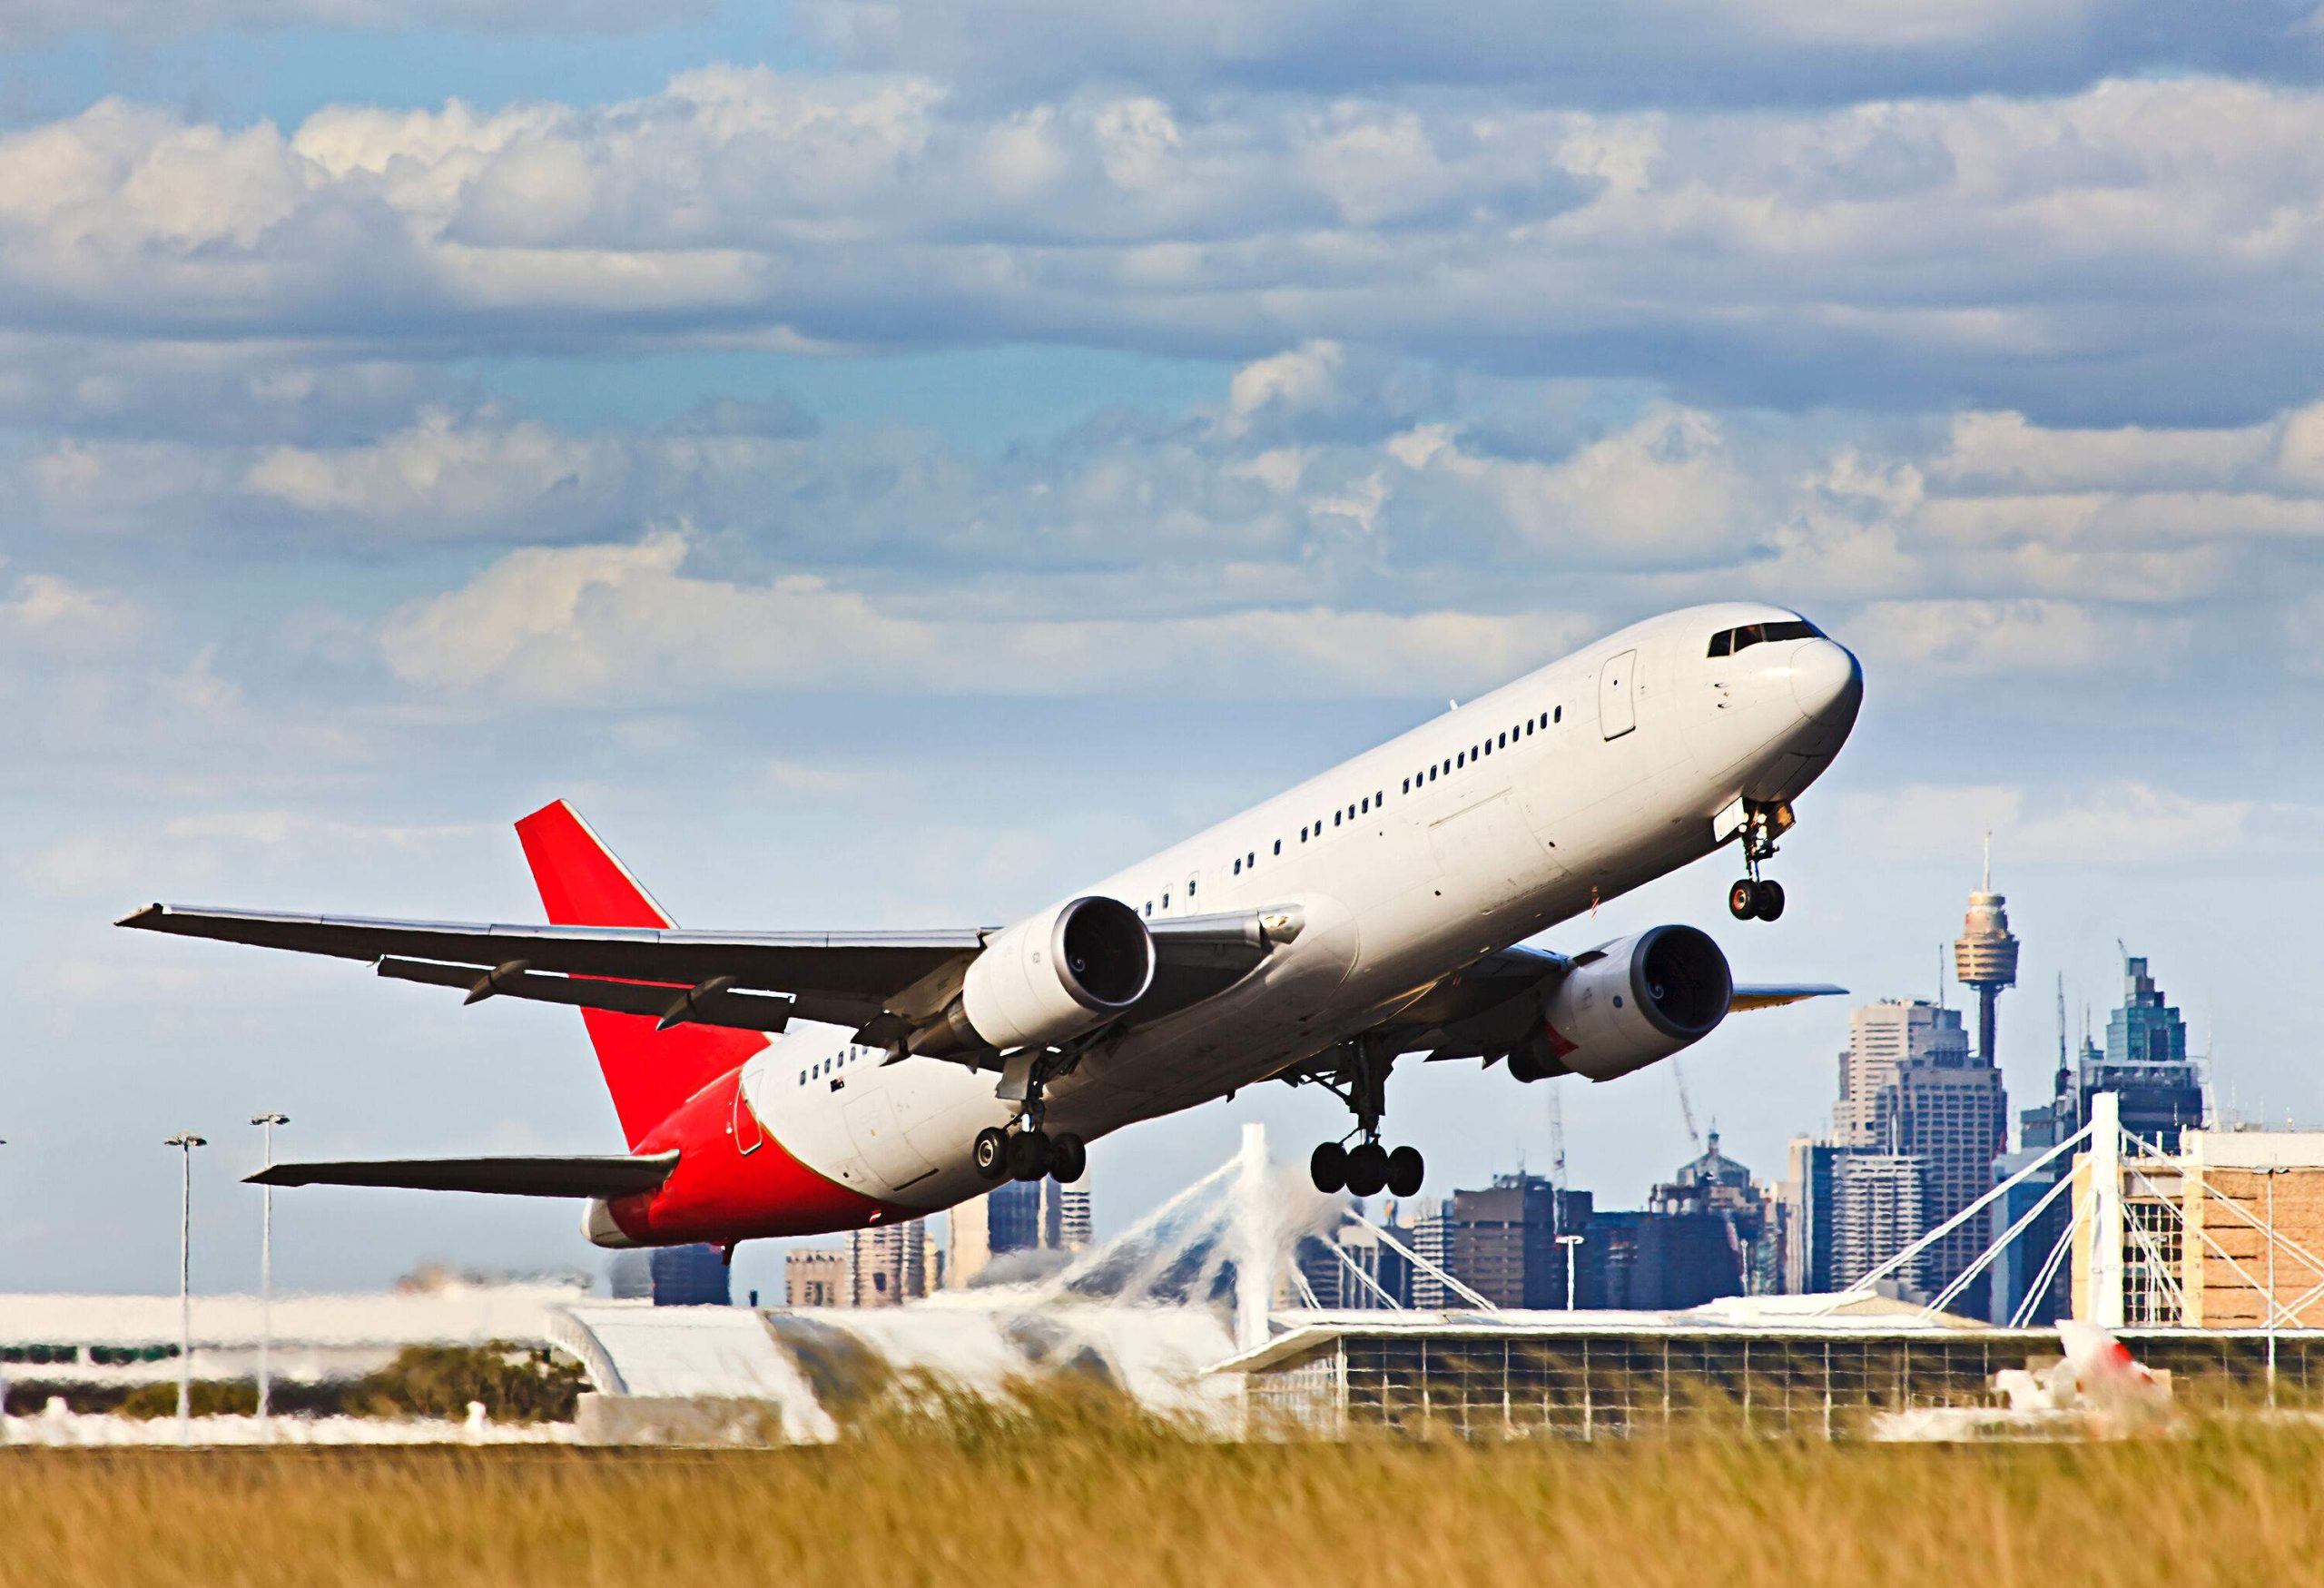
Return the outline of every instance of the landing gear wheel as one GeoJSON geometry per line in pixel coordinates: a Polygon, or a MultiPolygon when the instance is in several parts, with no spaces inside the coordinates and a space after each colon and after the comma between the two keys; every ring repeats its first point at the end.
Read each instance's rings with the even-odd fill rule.
{"type": "Polygon", "coordinates": [[[1051,1139],[1049,1173],[1061,1184],[1070,1184],[1078,1181],[1086,1171],[1087,1155],[1085,1143],[1078,1136],[1071,1133],[1062,1133],[1051,1139]]]}
{"type": "Polygon", "coordinates": [[[1780,883],[1770,879],[1764,879],[1756,883],[1754,907],[1758,919],[1773,922],[1782,915],[1786,902],[1785,892],[1780,883]]]}
{"type": "Polygon", "coordinates": [[[1358,1197],[1372,1197],[1386,1188],[1389,1173],[1389,1156],[1377,1142],[1364,1142],[1347,1153],[1346,1174],[1346,1189],[1358,1197]]]}
{"type": "Polygon", "coordinates": [[[1388,1154],[1385,1168],[1386,1189],[1398,1198],[1411,1198],[1418,1193],[1424,1179],[1425,1169],[1423,1155],[1413,1147],[1402,1146],[1388,1154]]]}
{"type": "Polygon", "coordinates": [[[1339,1143],[1326,1142],[1318,1146],[1312,1154],[1310,1163],[1311,1179],[1319,1192],[1328,1195],[1340,1191],[1347,1185],[1348,1154],[1339,1143]]]}
{"type": "Polygon", "coordinates": [[[988,1182],[996,1182],[1009,1178],[1009,1138],[1000,1128],[987,1128],[977,1132],[972,1148],[972,1164],[979,1177],[988,1182]]]}
{"type": "Polygon", "coordinates": [[[1019,1131],[1009,1139],[1008,1168],[1010,1177],[1020,1181],[1039,1180],[1047,1174],[1051,1164],[1053,1150],[1049,1139],[1039,1131],[1019,1131]]]}
{"type": "Polygon", "coordinates": [[[1731,914],[1738,920],[1753,920],[1758,913],[1758,883],[1747,878],[1736,882],[1730,888],[1728,902],[1731,914]]]}

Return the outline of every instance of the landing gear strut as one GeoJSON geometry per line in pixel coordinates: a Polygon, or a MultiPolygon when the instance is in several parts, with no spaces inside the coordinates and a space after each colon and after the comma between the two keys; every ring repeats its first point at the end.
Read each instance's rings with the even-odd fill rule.
{"type": "Polygon", "coordinates": [[[992,1183],[1009,1179],[1028,1182],[1052,1176],[1062,1184],[1080,1180],[1087,1168],[1086,1145],[1079,1136],[1067,1131],[1052,1137],[1044,1129],[1046,1081],[1069,1071],[1078,1056],[1075,1054],[1039,1053],[1024,1055],[1021,1068],[1005,1068],[1000,1096],[1021,1101],[1022,1109],[1014,1130],[990,1126],[979,1132],[972,1144],[971,1163],[980,1178],[992,1183]]]}
{"type": "Polygon", "coordinates": [[[1344,1189],[1358,1197],[1370,1197],[1385,1189],[1403,1198],[1417,1194],[1425,1178],[1424,1159],[1419,1150],[1407,1145],[1390,1151],[1380,1143],[1380,1121],[1384,1110],[1384,1088],[1393,1056],[1379,1052],[1371,1042],[1360,1036],[1346,1047],[1346,1061],[1338,1070],[1315,1076],[1344,1099],[1356,1117],[1357,1126],[1350,1134],[1362,1138],[1352,1149],[1345,1139],[1320,1144],[1310,1158],[1311,1179],[1319,1191],[1329,1195],[1344,1189]]]}
{"type": "Polygon", "coordinates": [[[1778,852],[1776,838],[1794,824],[1790,805],[1778,802],[1746,802],[1746,822],[1740,833],[1748,875],[1731,885],[1728,900],[1731,915],[1739,920],[1758,919],[1772,922],[1782,915],[1787,902],[1781,883],[1759,875],[1760,864],[1778,852]]]}

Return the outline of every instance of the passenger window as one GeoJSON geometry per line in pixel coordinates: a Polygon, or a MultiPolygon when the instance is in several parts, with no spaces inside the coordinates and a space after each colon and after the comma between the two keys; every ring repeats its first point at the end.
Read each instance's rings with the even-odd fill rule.
{"type": "Polygon", "coordinates": [[[1282,841],[1278,840],[1274,842],[1273,853],[1277,855],[1280,854],[1282,847],[1282,841]]]}
{"type": "Polygon", "coordinates": [[[1561,705],[1553,709],[1552,717],[1552,722],[1561,722],[1561,705]]]}
{"type": "Polygon", "coordinates": [[[1457,753],[1452,764],[1455,768],[1465,766],[1466,763],[1466,752],[1457,753]]]}
{"type": "Polygon", "coordinates": [[[1375,808],[1384,804],[1384,791],[1376,791],[1373,802],[1375,808]]]}
{"type": "Polygon", "coordinates": [[[1506,748],[1508,741],[1508,735],[1505,733],[1500,735],[1499,743],[1501,747],[1506,748]]]}
{"type": "Polygon", "coordinates": [[[1240,875],[1243,866],[1243,861],[1238,858],[1233,863],[1232,871],[1233,874],[1240,875]]]}
{"type": "Polygon", "coordinates": [[[1411,791],[1412,780],[1409,776],[1403,780],[1401,790],[1402,793],[1408,795],[1411,791]]]}
{"type": "Polygon", "coordinates": [[[1153,902],[1150,900],[1144,902],[1144,914],[1149,918],[1153,912],[1153,902]]]}
{"type": "Polygon", "coordinates": [[[1335,811],[1333,824],[1335,827],[1341,824],[1342,814],[1335,811]]]}
{"type": "Polygon", "coordinates": [[[1256,853],[1252,852],[1246,855],[1246,865],[1256,866],[1256,853]]]}
{"type": "Polygon", "coordinates": [[[1190,878],[1187,892],[1190,901],[1196,896],[1198,880],[1190,878]]]}
{"type": "Polygon", "coordinates": [[[1161,895],[1161,908],[1166,911],[1169,908],[1170,898],[1169,893],[1166,892],[1161,895]]]}

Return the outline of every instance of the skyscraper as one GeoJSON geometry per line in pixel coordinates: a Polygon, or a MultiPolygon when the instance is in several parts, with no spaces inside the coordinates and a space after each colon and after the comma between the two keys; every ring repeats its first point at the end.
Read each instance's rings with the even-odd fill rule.
{"type": "Polygon", "coordinates": [[[847,1287],[844,1305],[855,1307],[893,1307],[925,1297],[940,1277],[940,1266],[926,1220],[917,1219],[852,1230],[847,1233],[847,1287]]]}
{"type": "Polygon", "coordinates": [[[2187,1056],[2185,1021],[2154,982],[2145,956],[2124,956],[2123,1001],[2110,1013],[2103,1052],[2085,1038],[2076,1062],[2069,1068],[2062,1055],[2047,1127],[2036,1126],[2036,1110],[2028,1110],[2024,1120],[2029,1148],[2037,1129],[2047,1129],[2052,1143],[2072,1134],[2090,1119],[2090,1099],[2101,1090],[2118,1093],[2123,1129],[2165,1153],[2177,1150],[2181,1130],[2201,1126],[2206,1116],[2206,1083],[2200,1064],[2187,1056]]]}
{"type": "MultiPolygon", "coordinates": [[[[1841,1097],[1835,1108],[1835,1142],[1848,1154],[1830,1166],[1832,1209],[1829,1220],[1812,1219],[1805,1238],[1828,1249],[1832,1284],[1843,1288],[1896,1251],[1960,1212],[1990,1188],[1994,1160],[2006,1147],[2006,1100],[1998,1069],[1971,1053],[1960,1012],[1923,1001],[1896,999],[1854,1011],[1849,1048],[1841,1057],[1841,1097]],[[1916,1197],[1905,1198],[1893,1182],[1908,1162],[1921,1181],[1916,1197]]],[[[1974,1222],[1952,1233],[1915,1264],[1906,1283],[1939,1291],[1970,1265],[1985,1246],[1985,1232],[1974,1222]]],[[[1983,1316],[1989,1297],[1981,1275],[1955,1304],[1973,1316],[1983,1316]]]]}
{"type": "Polygon", "coordinates": [[[1843,1147],[1891,1149],[1882,1122],[1880,1097],[1907,1060],[1967,1062],[1968,1041],[1959,1013],[1923,1000],[1888,1000],[1852,1011],[1849,1047],[1840,1055],[1840,1088],[1833,1116],[1835,1143],[1843,1147]]]}
{"type": "MultiPolygon", "coordinates": [[[[1993,1165],[2007,1146],[2007,1101],[2000,1071],[1990,1063],[1973,1060],[1964,1052],[1948,1051],[1905,1063],[1880,1099],[1882,1131],[1887,1151],[1911,1156],[1921,1167],[1921,1235],[1945,1223],[1991,1189],[1993,1165]]],[[[1990,1239],[1981,1220],[1972,1219],[1939,1239],[1920,1264],[1932,1293],[1942,1291],[1975,1261],[1990,1239]]],[[[1965,1316],[1983,1317],[1987,1312],[1989,1275],[1981,1271],[1949,1307],[1965,1316]]]]}
{"type": "Polygon", "coordinates": [[[1090,1198],[1086,1174],[1083,1180],[1066,1187],[1051,1179],[1005,1182],[981,1197],[955,1206],[948,1214],[947,1287],[960,1288],[973,1284],[996,1257],[1020,1251],[1079,1251],[1092,1244],[1090,1198]]]}
{"type": "MultiPolygon", "coordinates": [[[[1859,1149],[1838,1152],[1833,1161],[1835,1218],[1831,1248],[1831,1289],[1847,1289],[1917,1239],[1925,1230],[1921,1160],[1911,1155],[1859,1149]]],[[[1907,1292],[1927,1293],[1926,1253],[1886,1277],[1907,1292]]]]}

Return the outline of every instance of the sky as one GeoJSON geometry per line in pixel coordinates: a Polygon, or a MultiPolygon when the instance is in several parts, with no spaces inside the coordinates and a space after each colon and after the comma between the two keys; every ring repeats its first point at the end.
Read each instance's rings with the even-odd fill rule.
{"type": "MultiPolygon", "coordinates": [[[[1910,0],[1472,4],[814,0],[773,8],[705,0],[0,0],[0,1288],[164,1291],[175,1281],[176,1130],[196,1129],[196,1287],[247,1287],[257,1272],[256,1111],[288,1112],[282,1153],[322,1157],[617,1149],[613,1117],[571,1013],[380,984],[357,966],[115,932],[109,922],[148,900],[484,921],[537,912],[509,822],[568,796],[686,925],[762,929],[999,923],[1628,621],[1705,598],[1764,597],[1802,609],[1864,657],[1864,718],[1774,864],[1792,902],[1775,926],[1725,918],[1731,855],[1703,862],[1549,935],[1571,950],[1665,920],[1712,929],[1745,979],[1834,980],[1856,999],[1738,1018],[1682,1061],[1693,1118],[1765,1177],[1828,1111],[1850,1001],[1935,995],[1987,831],[2024,956],[2001,1041],[2014,1103],[2045,1092],[2059,1032],[2118,998],[2118,942],[2150,956],[2229,1102],[2254,1119],[2324,1120],[2311,1020],[2324,833],[2324,14],[2309,0],[1910,0]]],[[[506,1270],[596,1267],[566,1204],[321,1189],[277,1198],[278,1275],[295,1288],[377,1286],[428,1260],[506,1270]]],[[[1425,1149],[1435,1192],[1552,1158],[1551,1089],[1455,1063],[1398,1072],[1389,1134],[1425,1149]]],[[[1263,1121],[1286,1159],[1344,1128],[1328,1096],[1273,1086],[1099,1142],[1090,1155],[1099,1230],[1118,1229],[1263,1121]]],[[[1571,1182],[1622,1207],[1693,1153],[1677,1073],[1556,1089],[1571,1182]]],[[[741,1255],[737,1287],[779,1291],[777,1248],[741,1255]]]]}

